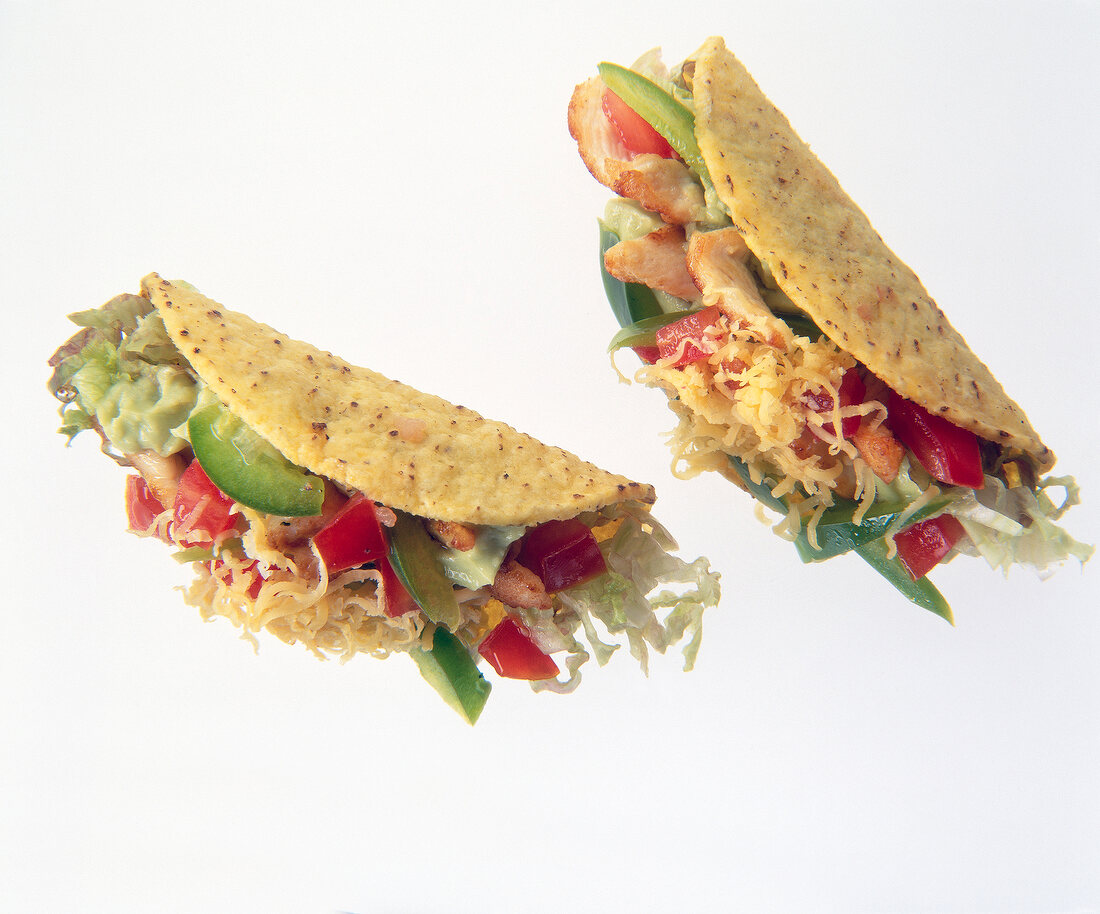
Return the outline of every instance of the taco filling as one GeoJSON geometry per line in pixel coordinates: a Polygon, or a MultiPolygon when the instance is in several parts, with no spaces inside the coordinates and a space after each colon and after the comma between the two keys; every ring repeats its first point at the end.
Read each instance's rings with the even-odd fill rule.
{"type": "Polygon", "coordinates": [[[1022,412],[951,325],[911,270],[887,248],[864,215],[729,51],[714,37],[684,63],[669,70],[653,51],[628,68],[604,62],[596,76],[576,87],[569,106],[569,129],[591,174],[615,193],[600,222],[601,271],[607,296],[622,328],[609,348],[633,350],[643,363],[635,378],[666,393],[678,422],[671,439],[677,476],[716,470],[781,515],[775,532],[794,541],[804,562],[820,561],[854,550],[912,601],[950,620],[951,609],[925,575],[958,553],[983,556],[994,568],[1025,563],[1044,573],[1072,556],[1084,562],[1093,552],[1054,524],[1079,497],[1073,478],[1047,476],[1055,461],[1022,412]]]}
{"type": "Polygon", "coordinates": [[[49,389],[61,401],[62,431],[69,439],[88,429],[102,438],[102,450],[126,468],[125,507],[131,531],[169,543],[196,574],[184,597],[205,618],[226,617],[254,644],[261,629],[323,657],[408,653],[441,696],[473,724],[492,688],[478,666],[482,660],[501,678],[528,680],[536,690],[571,692],[591,654],[603,665],[623,640],[645,671],[649,652],[682,642],[686,670],[698,653],[703,611],[719,599],[718,577],[703,558],[688,564],[673,554],[676,544],[649,512],[653,490],[463,409],[348,363],[220,306],[185,283],[171,283],[153,274],[142,282],[142,295],[122,294],[99,308],[70,315],[82,329],[54,353],[49,389]]]}

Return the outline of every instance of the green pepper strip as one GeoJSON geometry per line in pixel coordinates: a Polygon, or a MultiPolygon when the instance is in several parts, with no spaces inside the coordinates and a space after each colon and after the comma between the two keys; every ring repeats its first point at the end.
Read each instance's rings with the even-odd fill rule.
{"type": "Polygon", "coordinates": [[[681,102],[662,88],[636,72],[615,64],[604,62],[597,67],[605,85],[654,128],[700,178],[706,186],[712,186],[710,175],[696,140],[694,129],[694,114],[681,102]]]}
{"type": "MultiPolygon", "coordinates": [[[[954,624],[952,612],[944,597],[926,577],[914,582],[896,554],[887,559],[888,549],[884,534],[889,525],[901,512],[890,506],[872,507],[860,526],[851,522],[855,501],[826,510],[817,526],[817,539],[821,549],[813,551],[803,530],[796,540],[796,546],[804,562],[818,561],[851,551],[859,555],[910,601],[954,624]],[[837,520],[826,524],[821,523],[829,512],[837,520]],[[846,511],[847,520],[839,520],[846,511]]],[[[776,498],[765,482],[753,483],[746,462],[729,455],[730,464],[751,494],[768,507],[785,514],[789,508],[783,500],[776,498]]],[[[916,522],[939,512],[948,499],[937,499],[914,514],[912,520],[916,522]]]]}
{"type": "Polygon", "coordinates": [[[461,611],[455,596],[453,585],[445,575],[441,561],[442,548],[429,534],[420,520],[402,512],[397,512],[396,524],[388,531],[390,565],[428,620],[454,631],[461,622],[461,611]]]}
{"type": "MultiPolygon", "coordinates": [[[[824,512],[816,527],[817,548],[812,547],[805,531],[800,532],[795,543],[803,562],[822,561],[852,550],[883,536],[887,530],[906,510],[907,506],[890,503],[872,505],[859,525],[851,520],[857,508],[857,502],[845,500],[824,512]]],[[[922,521],[940,513],[951,500],[945,497],[933,500],[906,519],[906,526],[922,521]]]]}
{"type": "Polygon", "coordinates": [[[409,652],[424,678],[444,699],[455,710],[471,724],[475,724],[488,699],[492,686],[481,674],[473,657],[459,639],[443,628],[436,628],[433,637],[433,647],[429,650],[419,647],[409,652]]]}
{"type": "Polygon", "coordinates": [[[217,487],[235,501],[263,513],[279,516],[315,516],[321,513],[325,492],[324,481],[289,461],[265,439],[219,403],[212,403],[189,416],[188,432],[194,453],[202,468],[217,487]]]}
{"type": "Polygon", "coordinates": [[[662,309],[651,289],[642,283],[627,283],[613,276],[606,270],[604,259],[605,252],[620,241],[620,236],[600,221],[600,270],[606,295],[617,320],[621,327],[630,325],[641,319],[661,314],[662,309]]]}
{"type": "Polygon", "coordinates": [[[607,351],[612,352],[625,347],[656,346],[656,331],[663,327],[676,322],[703,309],[694,308],[682,311],[663,313],[641,319],[620,329],[612,339],[607,351]]]}
{"type": "Polygon", "coordinates": [[[915,581],[911,577],[896,555],[892,559],[887,558],[887,545],[885,539],[881,538],[855,547],[854,551],[913,603],[941,617],[954,626],[954,620],[952,610],[938,589],[925,577],[915,581]]]}

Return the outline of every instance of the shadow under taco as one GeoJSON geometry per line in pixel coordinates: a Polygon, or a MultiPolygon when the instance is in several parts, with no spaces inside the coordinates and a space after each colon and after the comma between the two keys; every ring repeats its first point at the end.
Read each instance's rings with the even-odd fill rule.
{"type": "Polygon", "coordinates": [[[1042,571],[1072,556],[1085,561],[1092,552],[1053,524],[1078,497],[1071,477],[1045,477],[1056,460],[1019,407],[947,319],[910,268],[901,261],[720,38],[711,38],[683,63],[669,70],[653,51],[628,68],[604,62],[596,76],[576,87],[569,106],[569,129],[591,174],[616,193],[600,222],[604,286],[622,330],[612,340],[611,350],[632,347],[644,363],[637,378],[666,392],[679,422],[671,442],[681,475],[717,470],[783,516],[776,530],[795,541],[803,561],[814,562],[855,551],[915,603],[951,620],[948,604],[926,577],[928,570],[962,552],[983,556],[994,568],[1025,563],[1042,571]]]}
{"type": "Polygon", "coordinates": [[[152,275],[143,280],[140,295],[122,294],[101,307],[69,316],[83,328],[53,355],[50,389],[62,402],[63,434],[95,430],[107,455],[138,472],[126,478],[126,509],[131,530],[173,544],[197,575],[184,596],[206,617],[225,616],[251,639],[262,629],[323,656],[411,654],[427,680],[471,723],[477,719],[491,688],[477,666],[482,658],[503,678],[527,679],[537,689],[571,691],[590,652],[603,664],[623,638],[645,669],[649,647],[661,651],[683,639],[687,669],[697,654],[703,609],[718,603],[718,580],[702,558],[689,565],[672,554],[675,542],[649,514],[653,490],[451,403],[347,362],[222,306],[189,285],[152,275]]]}

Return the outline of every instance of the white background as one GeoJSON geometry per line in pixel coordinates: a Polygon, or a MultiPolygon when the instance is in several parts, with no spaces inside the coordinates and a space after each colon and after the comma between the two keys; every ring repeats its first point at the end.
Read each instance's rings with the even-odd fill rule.
{"type": "Polygon", "coordinates": [[[569,93],[603,58],[626,63],[657,43],[675,60],[720,33],[927,285],[1086,490],[1067,526],[1082,539],[1100,539],[1096,366],[1098,262],[1098,7],[1096,3],[487,2],[466,5],[337,3],[41,3],[0,1],[0,277],[7,517],[0,608],[0,911],[113,912],[1083,912],[1100,910],[1100,626],[1097,567],[1068,567],[1042,585],[1024,571],[1005,578],[976,561],[952,563],[934,576],[956,610],[957,628],[907,605],[854,558],[811,569],[755,521],[749,500],[718,479],[674,480],[660,436],[673,423],[658,393],[617,384],[603,352],[614,327],[596,273],[596,221],[607,195],[584,170],[564,126],[569,93]],[[66,450],[46,388],[46,358],[71,332],[65,314],[99,304],[154,270],[195,283],[214,297],[289,332],[658,486],[658,513],[691,557],[704,552],[724,575],[724,603],[710,615],[697,671],[685,676],[670,655],[645,680],[626,655],[587,673],[580,692],[566,699],[499,682],[480,724],[467,728],[404,660],[317,663],[303,650],[267,640],[257,656],[227,623],[203,624],[172,589],[188,578],[159,545],[124,533],[120,471],[85,437],[66,450]]]}

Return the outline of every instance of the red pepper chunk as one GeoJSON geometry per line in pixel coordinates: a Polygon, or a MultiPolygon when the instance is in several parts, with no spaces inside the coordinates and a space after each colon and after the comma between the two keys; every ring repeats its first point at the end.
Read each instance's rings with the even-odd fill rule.
{"type": "Polygon", "coordinates": [[[382,588],[386,615],[395,618],[419,610],[419,606],[405,587],[386,558],[379,558],[376,563],[382,579],[382,588]]]}
{"type": "Polygon", "coordinates": [[[526,680],[541,680],[555,678],[559,672],[558,666],[553,659],[538,647],[527,628],[515,617],[507,615],[482,641],[478,648],[479,654],[487,660],[501,677],[526,680]]]}
{"type": "Polygon", "coordinates": [[[660,349],[656,346],[637,346],[632,348],[640,359],[650,365],[655,364],[660,357],[660,349]]]}
{"type": "Polygon", "coordinates": [[[518,563],[532,571],[541,579],[547,592],[552,593],[572,587],[605,573],[607,569],[606,563],[592,532],[583,522],[575,518],[564,521],[550,521],[530,529],[523,537],[517,559],[518,563]]]}
{"type": "MultiPolygon", "coordinates": [[[[242,572],[248,576],[250,582],[246,592],[250,599],[257,600],[265,580],[258,570],[258,561],[253,561],[242,569],[242,572]]],[[[215,574],[228,586],[232,585],[234,578],[233,572],[226,563],[219,559],[215,563],[215,574]]]]}
{"type": "Polygon", "coordinates": [[[710,356],[710,352],[695,344],[698,340],[701,344],[705,330],[715,324],[722,314],[717,306],[711,306],[658,329],[655,335],[660,357],[666,359],[677,357],[675,362],[670,363],[670,367],[680,367],[710,356]],[[681,343],[686,342],[681,353],[681,343]]]}
{"type": "Polygon", "coordinates": [[[146,533],[156,519],[166,509],[149,488],[144,478],[139,475],[129,474],[126,479],[125,490],[125,505],[129,528],[133,531],[139,533],[146,533]]]}
{"type": "Polygon", "coordinates": [[[602,109],[609,122],[615,130],[626,149],[634,155],[650,153],[666,158],[676,158],[676,153],[660,133],[610,89],[605,89],[602,98],[602,109]]]}
{"type": "MultiPolygon", "coordinates": [[[[840,408],[857,405],[864,401],[865,393],[865,385],[855,370],[846,370],[838,391],[839,404],[840,408]]],[[[815,412],[826,414],[833,412],[833,397],[825,390],[818,392],[805,392],[802,397],[802,402],[815,412]]],[[[857,415],[841,418],[841,428],[843,437],[847,439],[857,432],[863,418],[857,415]]],[[[836,435],[834,423],[827,420],[821,429],[831,435],[836,435]]],[[[817,431],[813,425],[808,425],[812,433],[817,431]]]]}
{"type": "Polygon", "coordinates": [[[894,537],[899,559],[914,580],[918,580],[923,577],[944,558],[965,534],[965,530],[959,520],[950,514],[941,516],[917,523],[903,530],[894,537]]]}
{"type": "Polygon", "coordinates": [[[192,460],[180,478],[173,508],[174,528],[173,535],[178,542],[192,545],[204,545],[220,541],[237,528],[238,515],[231,513],[235,503],[211,481],[197,460],[192,460]]]}
{"type": "Polygon", "coordinates": [[[362,493],[356,493],[332,517],[312,539],[330,575],[371,562],[376,562],[387,554],[388,545],[375,511],[374,503],[362,493]]]}
{"type": "Polygon", "coordinates": [[[973,432],[959,427],[940,416],[933,415],[919,405],[891,391],[888,407],[889,425],[895,436],[911,451],[930,474],[939,481],[947,484],[979,489],[983,487],[984,481],[978,438],[973,432]]]}

